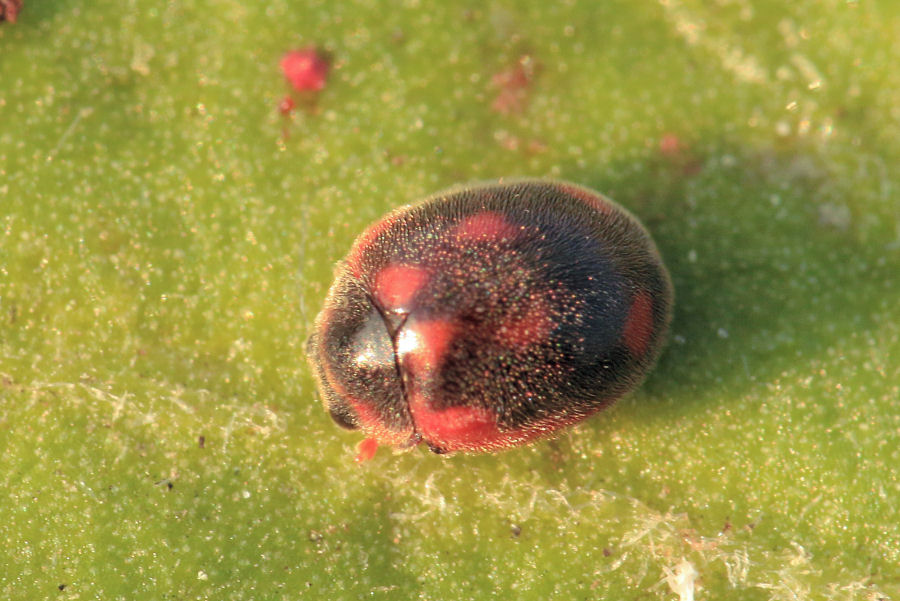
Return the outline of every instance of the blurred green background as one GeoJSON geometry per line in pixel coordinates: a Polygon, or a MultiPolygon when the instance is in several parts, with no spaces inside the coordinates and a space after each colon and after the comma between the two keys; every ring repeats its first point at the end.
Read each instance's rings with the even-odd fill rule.
{"type": "Polygon", "coordinates": [[[900,6],[893,0],[691,0],[567,2],[207,1],[27,0],[17,23],[0,23],[0,597],[4,599],[748,599],[900,599],[900,33],[900,6]],[[672,273],[678,299],[670,342],[655,372],[638,392],[563,437],[497,455],[438,457],[420,449],[396,455],[385,449],[362,467],[351,461],[360,436],[338,430],[321,408],[303,354],[304,340],[329,284],[334,263],[367,224],[388,210],[455,183],[503,176],[555,176],[597,188],[637,214],[652,232],[672,273]],[[313,44],[332,55],[327,88],[285,118],[276,108],[289,89],[278,67],[283,52],[313,44]]]}

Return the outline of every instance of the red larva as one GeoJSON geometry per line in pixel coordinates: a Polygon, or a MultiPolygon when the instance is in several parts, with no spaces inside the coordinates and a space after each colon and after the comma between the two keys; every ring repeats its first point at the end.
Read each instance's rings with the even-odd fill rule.
{"type": "Polygon", "coordinates": [[[650,370],[662,346],[671,316],[672,290],[669,276],[649,235],[632,215],[600,194],[573,184],[538,179],[457,188],[393,212],[362,233],[341,265],[308,343],[308,352],[326,407],[338,425],[365,433],[358,460],[371,459],[378,444],[407,448],[423,442],[436,453],[497,451],[555,433],[596,413],[636,386],[650,370]]]}
{"type": "Polygon", "coordinates": [[[11,23],[15,23],[23,5],[23,0],[0,0],[0,22],[7,21],[11,23]]]}
{"type": "Polygon", "coordinates": [[[302,49],[290,51],[283,55],[280,63],[283,74],[295,90],[302,92],[309,91],[319,91],[324,88],[329,70],[329,63],[325,56],[316,49],[311,47],[302,49]]]}

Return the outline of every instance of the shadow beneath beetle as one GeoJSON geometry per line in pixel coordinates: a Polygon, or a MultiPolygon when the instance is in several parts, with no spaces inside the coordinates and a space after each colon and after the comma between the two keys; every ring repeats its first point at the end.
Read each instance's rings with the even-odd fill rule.
{"type": "Polygon", "coordinates": [[[873,225],[854,215],[854,198],[841,196],[848,184],[833,177],[813,154],[734,149],[705,156],[660,156],[643,164],[611,165],[598,176],[564,170],[564,178],[583,183],[611,197],[637,215],[650,230],[671,273],[675,289],[675,310],[668,344],[656,368],[649,377],[637,402],[649,408],[648,414],[663,419],[688,410],[710,394],[725,394],[734,399],[761,383],[770,382],[786,370],[819,358],[828,348],[854,333],[877,328],[877,315],[890,309],[889,299],[900,299],[900,257],[894,227],[887,223],[873,225]]]}

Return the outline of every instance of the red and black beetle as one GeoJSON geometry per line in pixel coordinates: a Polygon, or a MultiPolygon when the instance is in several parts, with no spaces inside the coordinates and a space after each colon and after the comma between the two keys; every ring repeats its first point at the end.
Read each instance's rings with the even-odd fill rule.
{"type": "Polygon", "coordinates": [[[670,319],[673,295],[669,276],[648,233],[630,213],[598,193],[574,184],[545,180],[519,180],[455,188],[391,213],[365,230],[340,265],[307,347],[326,407],[338,426],[362,430],[367,437],[359,458],[370,458],[378,444],[407,448],[424,441],[434,453],[495,451],[528,442],[585,419],[635,387],[649,371],[659,353],[670,319]]]}

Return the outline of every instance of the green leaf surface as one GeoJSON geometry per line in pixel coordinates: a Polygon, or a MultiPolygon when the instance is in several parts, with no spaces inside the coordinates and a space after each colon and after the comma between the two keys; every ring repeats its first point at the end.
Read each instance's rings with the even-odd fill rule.
{"type": "Polygon", "coordinates": [[[900,599],[900,9],[894,0],[688,0],[575,2],[195,1],[27,0],[16,24],[0,21],[0,453],[0,596],[4,599],[848,599],[900,599]],[[559,438],[496,455],[439,457],[420,449],[354,464],[355,435],[336,429],[319,403],[302,347],[337,262],[363,227],[387,211],[455,183],[509,176],[554,176],[594,187],[632,210],[650,229],[672,273],[677,299],[670,341],[655,371],[639,392],[559,438]],[[325,89],[284,118],[276,106],[289,91],[278,66],[283,52],[312,44],[330,53],[333,66],[325,89]]]}

